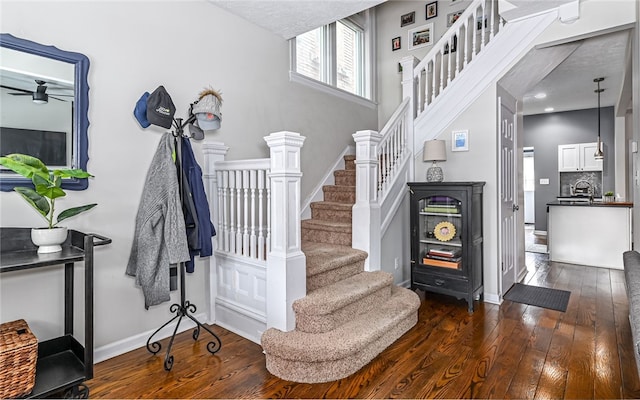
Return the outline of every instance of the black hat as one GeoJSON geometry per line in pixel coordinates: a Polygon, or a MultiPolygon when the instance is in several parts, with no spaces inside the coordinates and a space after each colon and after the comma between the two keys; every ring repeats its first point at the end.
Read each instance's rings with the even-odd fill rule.
{"type": "Polygon", "coordinates": [[[169,129],[172,125],[173,119],[176,109],[170,96],[163,86],[158,86],[149,96],[147,100],[147,108],[146,115],[149,123],[169,129]]]}

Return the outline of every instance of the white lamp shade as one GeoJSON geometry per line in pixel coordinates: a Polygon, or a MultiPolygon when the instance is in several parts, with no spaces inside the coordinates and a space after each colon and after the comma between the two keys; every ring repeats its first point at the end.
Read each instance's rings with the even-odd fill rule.
{"type": "Polygon", "coordinates": [[[446,155],[445,140],[430,140],[424,142],[423,157],[423,161],[446,161],[446,155]]]}

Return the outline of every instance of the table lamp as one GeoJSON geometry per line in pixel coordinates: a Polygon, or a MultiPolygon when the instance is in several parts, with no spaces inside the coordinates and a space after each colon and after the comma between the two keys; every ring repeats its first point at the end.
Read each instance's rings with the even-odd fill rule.
{"type": "Polygon", "coordinates": [[[443,182],[443,172],[441,167],[437,166],[437,161],[446,161],[445,140],[430,140],[424,142],[423,161],[431,161],[433,162],[432,166],[428,168],[426,176],[427,182],[443,182]]]}

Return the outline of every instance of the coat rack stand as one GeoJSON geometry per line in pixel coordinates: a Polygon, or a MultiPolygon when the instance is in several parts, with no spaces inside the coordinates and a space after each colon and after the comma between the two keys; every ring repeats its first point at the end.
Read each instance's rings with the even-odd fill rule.
{"type": "MultiPolygon", "coordinates": [[[[185,262],[179,263],[180,277],[180,304],[175,303],[170,306],[170,312],[177,314],[155,331],[149,338],[146,345],[148,351],[154,354],[159,353],[162,347],[159,341],[152,341],[152,338],[160,331],[175,320],[178,320],[168,344],[164,362],[164,370],[169,371],[172,369],[174,358],[171,352],[174,340],[183,317],[187,317],[194,322],[196,326],[192,334],[193,339],[197,340],[199,336],[201,327],[213,337],[213,340],[207,343],[207,349],[212,355],[220,350],[222,345],[219,337],[212,331],[196,319],[193,315],[196,311],[196,306],[192,303],[186,300],[185,279],[185,262]]],[[[174,142],[176,153],[176,162],[179,182],[180,194],[182,200],[183,177],[182,170],[182,146],[181,141],[183,137],[184,127],[196,118],[192,115],[183,123],[181,118],[174,119],[174,124],[176,131],[172,133],[174,137],[174,142]]]]}

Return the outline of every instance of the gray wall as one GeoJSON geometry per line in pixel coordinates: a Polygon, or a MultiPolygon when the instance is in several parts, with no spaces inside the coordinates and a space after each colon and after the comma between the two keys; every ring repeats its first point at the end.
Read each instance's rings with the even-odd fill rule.
{"type": "MultiPolygon", "coordinates": [[[[559,193],[558,152],[558,145],[566,144],[596,142],[597,136],[597,108],[581,110],[524,116],[524,147],[534,147],[535,199],[535,230],[542,231],[547,231],[547,203],[555,200],[559,193]],[[540,185],[540,179],[549,178],[549,185],[540,185]]],[[[613,190],[615,184],[614,167],[614,107],[602,107],[601,112],[601,138],[604,143],[604,154],[603,191],[613,190]]]]}

